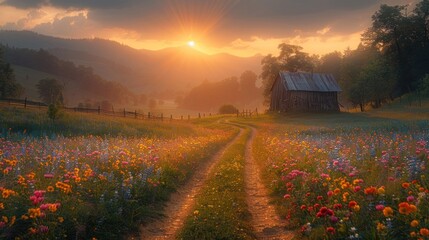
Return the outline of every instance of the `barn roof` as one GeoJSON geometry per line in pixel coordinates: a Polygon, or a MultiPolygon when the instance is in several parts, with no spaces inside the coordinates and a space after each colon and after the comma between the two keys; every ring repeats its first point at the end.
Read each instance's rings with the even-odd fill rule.
{"type": "Polygon", "coordinates": [[[286,89],[292,91],[305,91],[328,92],[340,92],[341,90],[339,86],[335,80],[332,74],[313,73],[295,72],[287,72],[283,71],[279,73],[279,75],[286,89]]]}

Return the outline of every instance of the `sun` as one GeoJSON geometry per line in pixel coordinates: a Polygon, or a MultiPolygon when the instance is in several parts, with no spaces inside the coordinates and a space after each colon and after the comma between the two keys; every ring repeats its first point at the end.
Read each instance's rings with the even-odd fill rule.
{"type": "Polygon", "coordinates": [[[187,44],[189,47],[195,47],[196,43],[195,45],[195,41],[191,40],[192,41],[188,41],[187,44]]]}

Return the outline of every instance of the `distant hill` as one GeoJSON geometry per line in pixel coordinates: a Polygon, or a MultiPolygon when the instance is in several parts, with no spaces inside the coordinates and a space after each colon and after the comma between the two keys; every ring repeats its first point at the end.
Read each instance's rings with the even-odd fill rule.
{"type": "Polygon", "coordinates": [[[259,74],[261,68],[260,64],[261,56],[257,56],[245,58],[238,57],[227,54],[207,55],[188,47],[170,48],[157,51],[143,50],[138,50],[113,41],[98,39],[65,39],[47,36],[28,31],[0,31],[0,43],[6,45],[19,48],[44,49],[61,59],[72,61],[78,65],[88,66],[94,69],[95,73],[106,79],[118,82],[131,89],[137,94],[164,91],[186,91],[205,80],[214,81],[219,81],[231,76],[238,76],[246,70],[251,70],[259,74]]]}
{"type": "Polygon", "coordinates": [[[62,60],[43,49],[37,50],[9,47],[5,47],[2,49],[5,61],[12,64],[17,81],[25,87],[25,96],[34,99],[38,98],[36,86],[39,80],[46,78],[55,78],[64,84],[65,96],[66,105],[74,105],[87,99],[98,101],[106,100],[112,103],[125,103],[134,102],[135,95],[120,83],[106,80],[94,73],[90,67],[81,66],[77,66],[72,62],[62,60]]]}

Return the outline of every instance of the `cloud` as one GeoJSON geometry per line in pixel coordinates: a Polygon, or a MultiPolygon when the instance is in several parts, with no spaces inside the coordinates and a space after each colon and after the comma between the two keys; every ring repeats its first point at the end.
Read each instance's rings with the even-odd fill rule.
{"type": "Polygon", "coordinates": [[[87,37],[91,37],[93,30],[97,27],[93,23],[88,20],[86,12],[82,11],[80,12],[75,12],[72,14],[64,16],[58,15],[53,21],[39,24],[33,27],[32,30],[43,34],[52,35],[59,35],[65,37],[70,37],[81,36],[81,38],[87,37]]]}
{"type": "Polygon", "coordinates": [[[48,2],[47,0],[4,0],[4,1],[0,3],[1,5],[12,6],[18,8],[25,9],[41,7],[49,3],[48,2]]]}
{"type": "Polygon", "coordinates": [[[181,42],[193,39],[209,47],[222,49],[227,45],[235,49],[247,49],[265,44],[277,42],[283,39],[298,39],[304,41],[337,41],[339,36],[351,36],[366,29],[371,24],[371,16],[379,7],[380,3],[395,4],[402,4],[417,0],[263,0],[218,0],[214,1],[190,0],[49,0],[4,0],[0,0],[0,7],[11,6],[20,10],[24,9],[29,12],[26,17],[22,17],[12,22],[0,22],[3,28],[27,29],[57,36],[81,38],[91,36],[114,39],[118,40],[122,38],[128,42],[139,43],[150,43],[154,46],[156,41],[163,42],[181,42]],[[48,8],[57,13],[48,19],[44,16],[38,16],[39,11],[44,11],[48,8]]]}

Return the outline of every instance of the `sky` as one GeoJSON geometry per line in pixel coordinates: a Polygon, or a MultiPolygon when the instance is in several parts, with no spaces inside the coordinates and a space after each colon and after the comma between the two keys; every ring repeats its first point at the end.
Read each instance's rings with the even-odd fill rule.
{"type": "Polygon", "coordinates": [[[371,17],[379,8],[381,4],[396,5],[409,5],[410,11],[418,0],[143,0],[0,0],[0,29],[9,30],[29,30],[52,36],[67,38],[100,38],[109,39],[139,49],[157,50],[171,47],[186,46],[192,40],[195,46],[188,46],[208,54],[227,53],[239,56],[252,56],[256,54],[278,54],[277,46],[281,43],[286,43],[303,46],[303,51],[313,54],[324,54],[334,51],[342,51],[348,48],[354,49],[359,45],[361,33],[371,25],[371,17]]]}

